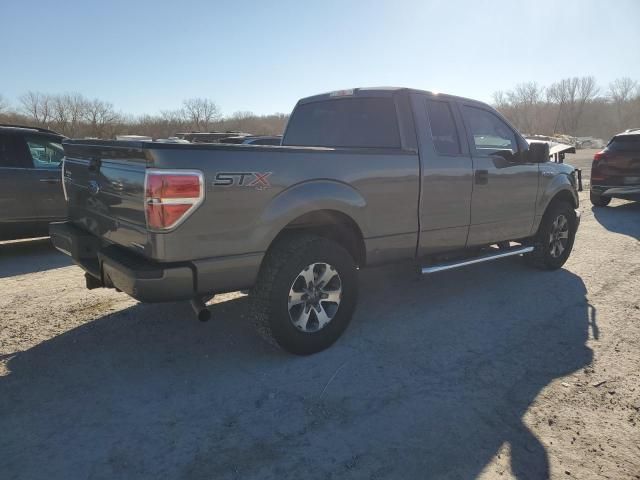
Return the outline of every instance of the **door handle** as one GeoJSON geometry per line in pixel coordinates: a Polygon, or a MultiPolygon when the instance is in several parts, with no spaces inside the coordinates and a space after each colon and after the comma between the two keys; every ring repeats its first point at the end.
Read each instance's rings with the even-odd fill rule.
{"type": "Polygon", "coordinates": [[[547,177],[553,177],[555,175],[554,172],[548,171],[543,171],[542,174],[542,176],[547,177]]]}
{"type": "Polygon", "coordinates": [[[488,184],[489,177],[488,172],[488,170],[476,170],[475,173],[475,183],[478,185],[484,185],[488,184]]]}
{"type": "Polygon", "coordinates": [[[51,177],[47,178],[43,178],[39,179],[39,182],[52,184],[61,183],[61,179],[57,177],[51,177]]]}

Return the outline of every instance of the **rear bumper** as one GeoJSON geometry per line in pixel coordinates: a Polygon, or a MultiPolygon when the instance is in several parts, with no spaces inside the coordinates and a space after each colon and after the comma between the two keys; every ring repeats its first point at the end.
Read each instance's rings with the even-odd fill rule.
{"type": "Polygon", "coordinates": [[[609,197],[636,200],[640,200],[640,185],[611,186],[599,185],[591,185],[590,190],[594,193],[598,195],[609,197]]]}
{"type": "Polygon", "coordinates": [[[81,229],[69,222],[51,223],[49,230],[53,244],[60,251],[72,257],[75,263],[96,279],[99,286],[121,290],[141,302],[161,302],[185,300],[214,293],[230,291],[251,287],[255,281],[262,258],[262,254],[212,258],[187,262],[163,263],[150,260],[130,252],[122,247],[106,244],[97,237],[81,229]]]}

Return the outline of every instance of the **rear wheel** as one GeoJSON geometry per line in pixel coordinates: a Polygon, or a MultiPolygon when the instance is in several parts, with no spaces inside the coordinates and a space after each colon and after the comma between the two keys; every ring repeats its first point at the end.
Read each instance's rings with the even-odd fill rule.
{"type": "Polygon", "coordinates": [[[537,268],[551,270],[562,267],[570,255],[574,242],[577,226],[575,212],[570,204],[563,202],[557,202],[549,207],[542,220],[538,231],[533,241],[534,251],[525,256],[526,261],[531,265],[537,268]]]}
{"type": "Polygon", "coordinates": [[[590,199],[591,203],[595,206],[604,207],[608,205],[611,201],[611,197],[606,197],[598,194],[593,192],[590,192],[590,199]]]}
{"type": "Polygon", "coordinates": [[[252,312],[260,333],[269,341],[273,340],[286,351],[300,355],[307,355],[326,349],[336,341],[348,326],[356,306],[357,294],[357,272],[354,260],[346,250],[333,241],[314,235],[300,234],[280,240],[267,254],[256,285],[251,293],[252,312]]]}

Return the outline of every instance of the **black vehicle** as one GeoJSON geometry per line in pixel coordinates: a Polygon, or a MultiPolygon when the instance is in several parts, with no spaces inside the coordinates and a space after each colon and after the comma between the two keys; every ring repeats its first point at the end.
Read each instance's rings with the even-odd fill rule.
{"type": "Polygon", "coordinates": [[[64,153],[61,143],[64,136],[47,129],[0,124],[0,240],[36,237],[48,235],[48,224],[52,221],[60,220],[66,218],[66,206],[61,181],[61,165],[64,153]]]}
{"type": "Polygon", "coordinates": [[[617,198],[640,201],[640,129],[632,129],[614,136],[603,150],[595,154],[592,165],[590,198],[593,205],[598,206],[607,206],[613,198],[617,198]]]}

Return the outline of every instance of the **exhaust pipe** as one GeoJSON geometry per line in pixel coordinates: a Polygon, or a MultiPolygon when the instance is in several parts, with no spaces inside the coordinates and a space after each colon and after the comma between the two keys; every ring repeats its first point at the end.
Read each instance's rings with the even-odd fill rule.
{"type": "Polygon", "coordinates": [[[191,299],[190,304],[196,315],[199,321],[205,322],[211,319],[211,313],[201,298],[198,297],[191,299]]]}

